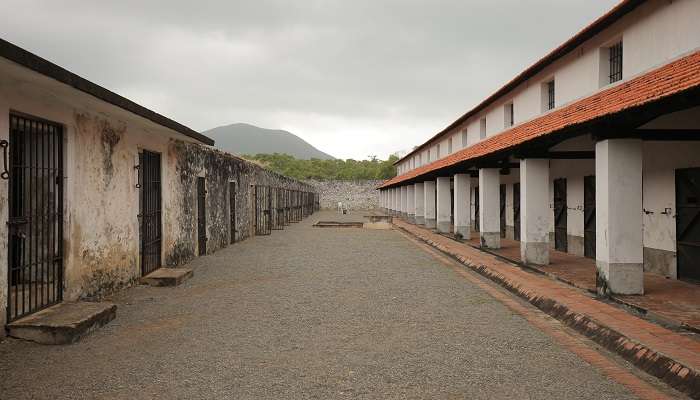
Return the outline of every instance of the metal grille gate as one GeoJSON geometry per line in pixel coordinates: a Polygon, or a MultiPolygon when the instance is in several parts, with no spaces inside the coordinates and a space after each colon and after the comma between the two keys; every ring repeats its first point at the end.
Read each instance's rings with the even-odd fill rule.
{"type": "Polygon", "coordinates": [[[700,256],[700,168],[676,169],[675,183],[676,187],[676,236],[678,277],[685,280],[700,281],[700,268],[699,264],[700,256]]]}
{"type": "Polygon", "coordinates": [[[161,267],[162,226],[161,195],[161,158],[160,154],[143,150],[140,154],[139,170],[140,200],[140,231],[141,241],[140,245],[141,261],[141,270],[143,277],[161,267]]]}
{"type": "Polygon", "coordinates": [[[271,211],[272,207],[271,200],[271,192],[269,187],[265,186],[255,185],[255,235],[270,235],[272,228],[272,218],[271,211]]]}
{"type": "Polygon", "coordinates": [[[273,207],[272,230],[282,230],[284,226],[284,218],[283,195],[283,189],[279,188],[272,188],[273,200],[272,198],[273,207]]]}
{"type": "Polygon", "coordinates": [[[475,225],[475,231],[479,232],[480,230],[480,214],[479,193],[479,187],[475,187],[474,192],[474,204],[475,222],[474,227],[475,225]]]}
{"type": "Polygon", "coordinates": [[[230,227],[230,244],[235,243],[236,239],[236,182],[229,182],[229,205],[230,227]]]}
{"type": "Polygon", "coordinates": [[[567,183],[565,178],[554,179],[554,209],[555,231],[555,250],[566,252],[568,247],[567,228],[567,183]]]}
{"type": "Polygon", "coordinates": [[[521,235],[521,229],[520,206],[520,183],[513,183],[513,205],[514,227],[514,231],[513,235],[515,241],[520,241],[521,235]]]}
{"type": "MultiPolygon", "coordinates": [[[[9,171],[8,270],[8,296],[7,321],[10,322],[59,302],[63,299],[63,131],[60,125],[42,120],[10,114],[9,171]]],[[[9,143],[5,142],[2,147],[7,149],[9,143]]],[[[8,178],[8,174],[4,173],[2,178],[8,178]]]]}
{"type": "Polygon", "coordinates": [[[207,250],[206,219],[206,194],[205,177],[197,177],[197,211],[198,245],[198,255],[206,255],[207,250]]]}
{"type": "Polygon", "coordinates": [[[595,176],[585,176],[584,179],[584,256],[590,258],[595,258],[596,252],[596,213],[595,190],[595,176]]]}
{"type": "Polygon", "coordinates": [[[506,224],[506,185],[502,183],[499,187],[499,200],[500,212],[499,216],[500,220],[500,237],[505,239],[506,235],[506,229],[507,231],[506,224]]]}

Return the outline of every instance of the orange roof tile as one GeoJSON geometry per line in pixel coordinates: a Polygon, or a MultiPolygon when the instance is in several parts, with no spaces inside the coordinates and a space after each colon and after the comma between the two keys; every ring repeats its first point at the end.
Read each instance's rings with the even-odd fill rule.
{"type": "Polygon", "coordinates": [[[688,90],[700,87],[700,50],[649,72],[580,100],[491,137],[446,157],[410,171],[386,181],[379,188],[391,186],[469,160],[474,160],[500,151],[507,150],[541,137],[557,133],[565,128],[583,124],[602,117],[608,116],[679,94],[688,90]]]}

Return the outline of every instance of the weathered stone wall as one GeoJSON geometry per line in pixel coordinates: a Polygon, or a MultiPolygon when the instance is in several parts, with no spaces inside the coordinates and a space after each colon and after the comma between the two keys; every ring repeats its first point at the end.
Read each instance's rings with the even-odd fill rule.
{"type": "Polygon", "coordinates": [[[171,189],[178,199],[177,223],[172,226],[168,236],[173,240],[165,246],[164,264],[173,266],[184,263],[198,255],[196,177],[205,177],[206,193],[207,255],[229,245],[231,239],[231,231],[230,182],[235,182],[235,241],[241,241],[254,234],[254,186],[259,185],[302,191],[314,191],[314,188],[306,184],[275,173],[237,157],[210,147],[173,141],[169,148],[170,159],[174,162],[173,168],[177,177],[177,184],[171,189]]]}
{"type": "Polygon", "coordinates": [[[321,209],[337,209],[338,202],[342,202],[346,207],[352,210],[371,210],[379,207],[379,191],[375,189],[384,181],[380,180],[371,180],[339,181],[335,180],[327,181],[309,180],[305,182],[315,187],[320,196],[320,205],[321,209]]]}

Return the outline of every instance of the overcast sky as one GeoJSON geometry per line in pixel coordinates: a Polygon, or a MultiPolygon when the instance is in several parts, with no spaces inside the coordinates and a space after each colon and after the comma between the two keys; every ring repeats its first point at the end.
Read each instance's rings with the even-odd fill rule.
{"type": "Polygon", "coordinates": [[[618,0],[457,0],[451,1],[386,0],[186,1],[178,0],[60,1],[4,0],[0,21],[1,37],[160,113],[199,131],[236,122],[245,122],[267,128],[285,129],[297,134],[321,150],[341,158],[387,157],[392,152],[409,149],[435,134],[521,71],[612,7],[618,0]]]}

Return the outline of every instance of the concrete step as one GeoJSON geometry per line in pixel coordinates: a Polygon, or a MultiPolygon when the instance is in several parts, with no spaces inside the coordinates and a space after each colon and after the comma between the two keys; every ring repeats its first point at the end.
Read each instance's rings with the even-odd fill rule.
{"type": "Polygon", "coordinates": [[[20,339],[32,341],[43,344],[68,344],[76,342],[82,337],[107,324],[116,317],[116,305],[102,302],[63,302],[13,322],[7,325],[8,335],[20,339]]]}
{"type": "Polygon", "coordinates": [[[141,283],[153,286],[177,286],[189,279],[194,275],[192,269],[186,268],[161,268],[141,278],[141,283]]]}

